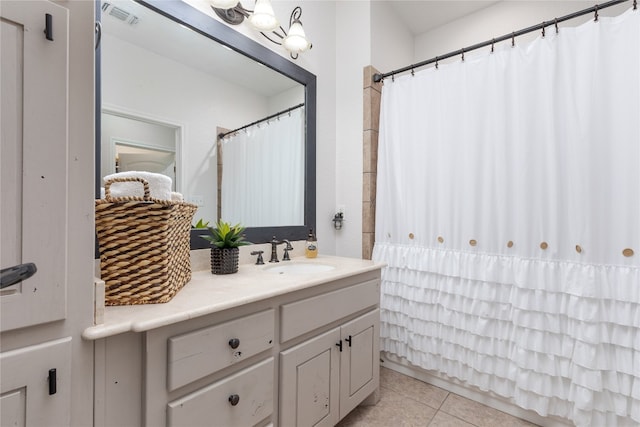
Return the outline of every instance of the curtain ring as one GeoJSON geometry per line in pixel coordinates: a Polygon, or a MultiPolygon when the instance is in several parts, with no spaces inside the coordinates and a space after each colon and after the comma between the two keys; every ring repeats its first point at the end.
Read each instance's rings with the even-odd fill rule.
{"type": "Polygon", "coordinates": [[[633,10],[637,10],[637,0],[634,0],[633,3],[633,10]]]}
{"type": "Polygon", "coordinates": [[[412,67],[411,71],[411,75],[414,76],[415,74],[414,75],[414,70],[412,67]]]}
{"type": "Polygon", "coordinates": [[[512,32],[512,47],[515,47],[515,32],[512,32]]]}
{"type": "Polygon", "coordinates": [[[435,68],[438,69],[439,65],[439,59],[436,55],[435,68]]]}
{"type": "Polygon", "coordinates": [[[542,38],[546,37],[545,36],[545,28],[546,22],[543,21],[542,26],[542,38]]]}
{"type": "Polygon", "coordinates": [[[598,12],[598,6],[596,3],[595,7],[594,16],[594,22],[597,22],[599,17],[598,12]]]}
{"type": "Polygon", "coordinates": [[[465,59],[465,51],[463,47],[461,50],[462,54],[461,52],[461,58],[464,63],[465,59]]]}
{"type": "Polygon", "coordinates": [[[395,82],[395,75],[392,75],[392,82],[395,82]]]}
{"type": "Polygon", "coordinates": [[[559,29],[558,25],[557,18],[554,18],[554,22],[556,33],[557,34],[559,33],[559,29]]]}
{"type": "Polygon", "coordinates": [[[494,53],[494,50],[495,38],[492,39],[491,48],[491,53],[494,53]]]}

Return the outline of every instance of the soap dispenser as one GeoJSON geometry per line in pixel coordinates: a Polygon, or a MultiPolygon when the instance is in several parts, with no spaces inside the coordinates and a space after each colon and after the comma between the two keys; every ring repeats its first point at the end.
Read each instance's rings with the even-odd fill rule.
{"type": "Polygon", "coordinates": [[[310,229],[306,242],[305,247],[305,256],[308,258],[316,258],[318,253],[317,240],[314,233],[313,234],[313,229],[310,229]]]}

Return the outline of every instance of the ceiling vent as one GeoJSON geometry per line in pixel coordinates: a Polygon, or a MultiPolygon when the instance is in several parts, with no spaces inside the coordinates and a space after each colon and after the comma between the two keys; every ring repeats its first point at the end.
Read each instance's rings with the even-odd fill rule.
{"type": "Polygon", "coordinates": [[[134,25],[138,23],[139,19],[138,17],[125,10],[105,1],[101,8],[103,13],[113,17],[130,25],[134,25]]]}

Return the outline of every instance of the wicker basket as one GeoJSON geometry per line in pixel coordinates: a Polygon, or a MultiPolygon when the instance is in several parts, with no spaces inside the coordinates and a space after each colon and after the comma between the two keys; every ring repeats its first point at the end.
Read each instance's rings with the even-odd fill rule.
{"type": "Polygon", "coordinates": [[[191,222],[197,206],[189,203],[160,200],[150,198],[148,181],[140,178],[117,178],[105,183],[105,199],[95,201],[95,219],[100,255],[101,277],[105,284],[105,305],[124,305],[162,303],[169,301],[191,278],[190,253],[190,234],[191,222]],[[138,181],[144,186],[144,197],[111,197],[110,187],[113,182],[138,181]]]}

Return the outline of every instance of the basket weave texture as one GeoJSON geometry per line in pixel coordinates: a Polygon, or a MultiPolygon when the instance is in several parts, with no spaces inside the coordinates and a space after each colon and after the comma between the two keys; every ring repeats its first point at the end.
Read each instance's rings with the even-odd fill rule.
{"type": "Polygon", "coordinates": [[[105,305],[126,305],[160,303],[168,302],[191,278],[190,251],[190,231],[192,219],[198,206],[188,203],[161,200],[150,198],[148,181],[140,178],[116,178],[105,183],[105,199],[95,200],[95,222],[100,254],[101,277],[105,284],[105,305]],[[139,181],[144,187],[144,197],[111,197],[110,187],[113,182],[139,181]]]}

